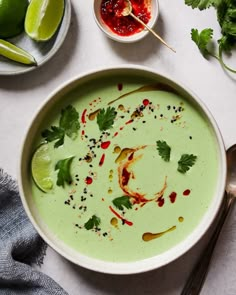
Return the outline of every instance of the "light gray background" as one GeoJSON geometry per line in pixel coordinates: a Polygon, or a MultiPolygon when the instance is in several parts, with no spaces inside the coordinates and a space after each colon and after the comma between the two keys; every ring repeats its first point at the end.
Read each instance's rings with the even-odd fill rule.
{"type": "MultiPolygon", "coordinates": [[[[25,131],[37,109],[52,90],[67,80],[83,72],[101,67],[125,64],[138,64],[148,66],[183,83],[191,89],[202,99],[214,116],[222,133],[226,148],[236,142],[236,76],[230,75],[224,72],[216,60],[212,59],[208,61],[201,56],[190,37],[190,30],[195,27],[201,29],[208,27],[215,28],[215,38],[220,37],[220,29],[217,22],[214,9],[200,12],[184,5],[184,0],[159,0],[160,6],[160,16],[155,28],[176,50],[176,55],[158,42],[153,36],[149,35],[140,42],[131,44],[123,44],[107,39],[97,26],[93,18],[93,0],[72,0],[72,21],[68,36],[57,54],[45,65],[33,72],[15,77],[0,77],[0,166],[13,176],[17,178],[17,170],[20,148],[25,131]]],[[[42,270],[56,280],[70,295],[111,294],[127,294],[131,295],[158,294],[175,295],[179,294],[193,266],[208,238],[209,233],[190,251],[176,261],[160,269],[143,274],[128,276],[116,276],[101,274],[80,268],[67,261],[49,248],[42,270]]],[[[236,295],[236,231],[234,227],[234,218],[235,208],[228,219],[221,236],[214,255],[206,282],[202,291],[202,295],[236,295]]],[[[228,61],[236,68],[236,54],[228,61]]]]}

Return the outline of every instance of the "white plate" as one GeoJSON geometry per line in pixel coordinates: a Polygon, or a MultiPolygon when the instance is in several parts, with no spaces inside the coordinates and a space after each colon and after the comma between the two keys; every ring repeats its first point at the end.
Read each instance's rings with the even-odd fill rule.
{"type": "Polygon", "coordinates": [[[65,6],[64,15],[60,26],[57,32],[53,38],[46,42],[37,42],[29,38],[24,32],[16,37],[7,40],[14,44],[29,52],[36,60],[38,65],[36,66],[29,66],[25,65],[12,61],[0,56],[0,75],[15,75],[27,72],[36,69],[45,63],[55,54],[62,44],[65,38],[69,28],[71,17],[71,5],[70,0],[65,0],[65,6]]]}

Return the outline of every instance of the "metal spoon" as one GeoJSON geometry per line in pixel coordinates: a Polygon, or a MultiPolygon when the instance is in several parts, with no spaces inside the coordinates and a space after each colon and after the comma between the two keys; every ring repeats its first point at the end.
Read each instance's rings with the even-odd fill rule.
{"type": "Polygon", "coordinates": [[[224,201],[222,205],[222,212],[215,229],[209,242],[199,259],[191,274],[190,275],[188,280],[181,294],[182,295],[195,295],[200,294],[201,290],[207,274],[212,255],[218,238],[227,216],[236,198],[236,144],[227,150],[227,178],[226,191],[224,201]]]}
{"type": "Polygon", "coordinates": [[[125,4],[126,6],[123,10],[121,14],[123,15],[121,16],[126,16],[130,15],[132,17],[137,21],[140,23],[148,30],[157,38],[165,45],[174,52],[176,52],[173,48],[168,45],[159,35],[148,26],[140,19],[132,13],[132,5],[130,1],[131,0],[125,0],[125,4]]]}

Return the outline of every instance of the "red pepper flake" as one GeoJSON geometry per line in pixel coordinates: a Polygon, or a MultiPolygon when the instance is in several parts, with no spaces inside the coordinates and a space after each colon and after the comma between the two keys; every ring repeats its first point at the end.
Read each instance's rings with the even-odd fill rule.
{"type": "Polygon", "coordinates": [[[82,114],[81,119],[82,124],[86,124],[86,119],[85,118],[87,110],[88,109],[85,109],[82,114]]]}
{"type": "Polygon", "coordinates": [[[146,106],[149,104],[149,100],[148,99],[144,99],[143,101],[143,105],[146,106]]]}
{"type": "Polygon", "coordinates": [[[102,200],[103,201],[105,201],[103,197],[102,200]]]}
{"type": "Polygon", "coordinates": [[[124,128],[125,127],[120,127],[120,130],[123,130],[124,128]]]}
{"type": "Polygon", "coordinates": [[[123,84],[121,83],[120,82],[117,86],[117,87],[120,92],[123,88],[123,84]]]}
{"type": "Polygon", "coordinates": [[[118,134],[118,132],[115,132],[113,136],[114,137],[116,137],[118,134]]]}
{"type": "Polygon", "coordinates": [[[130,120],[125,123],[126,125],[132,123],[133,121],[133,119],[130,120]]]}
{"type": "Polygon", "coordinates": [[[175,203],[177,195],[177,193],[176,192],[172,192],[169,196],[171,203],[175,203]]]}
{"type": "Polygon", "coordinates": [[[109,141],[105,141],[107,142],[102,142],[101,145],[102,150],[103,149],[107,149],[109,146],[111,142],[109,141]]]}
{"type": "Polygon", "coordinates": [[[188,196],[189,195],[191,191],[188,189],[186,189],[183,193],[184,196],[188,196]]]}
{"type": "Polygon", "coordinates": [[[99,162],[99,166],[102,166],[104,162],[105,158],[105,154],[102,154],[101,158],[99,162]]]}
{"type": "Polygon", "coordinates": [[[92,184],[93,180],[91,177],[87,176],[85,180],[85,183],[88,185],[92,184]]]}
{"type": "Polygon", "coordinates": [[[164,200],[163,196],[160,196],[157,201],[159,207],[162,207],[164,204],[165,200],[164,200]]]}
{"type": "Polygon", "coordinates": [[[81,133],[82,133],[83,136],[85,133],[85,131],[83,129],[81,133]]]}
{"type": "Polygon", "coordinates": [[[128,225],[131,226],[133,225],[133,222],[129,221],[125,219],[120,215],[110,206],[109,207],[109,208],[113,214],[117,217],[122,220],[123,223],[128,225]]]}

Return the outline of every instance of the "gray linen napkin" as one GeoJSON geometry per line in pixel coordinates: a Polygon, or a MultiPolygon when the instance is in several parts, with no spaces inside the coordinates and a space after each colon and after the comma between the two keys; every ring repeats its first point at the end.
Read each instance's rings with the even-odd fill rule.
{"type": "Polygon", "coordinates": [[[36,270],[32,266],[32,264],[41,265],[45,254],[47,245],[38,235],[26,215],[19,196],[16,182],[0,168],[0,295],[52,295],[50,294],[63,295],[68,294],[54,281],[44,274],[36,270]]]}

